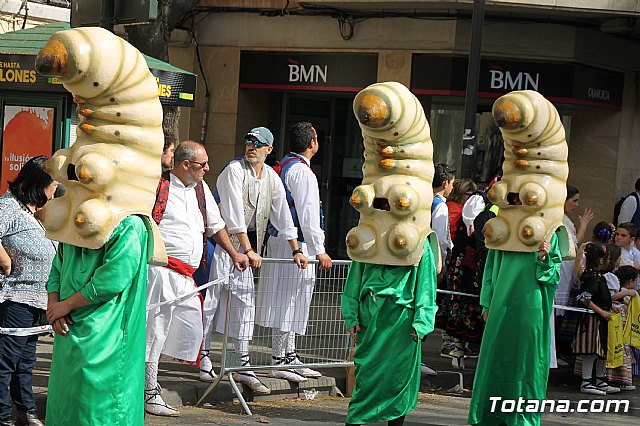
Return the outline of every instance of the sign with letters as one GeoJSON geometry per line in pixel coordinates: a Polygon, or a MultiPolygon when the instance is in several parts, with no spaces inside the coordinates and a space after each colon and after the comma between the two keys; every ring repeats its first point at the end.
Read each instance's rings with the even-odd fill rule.
{"type": "Polygon", "coordinates": [[[376,82],[378,58],[376,54],[344,53],[307,53],[285,52],[250,52],[246,51],[241,53],[240,78],[240,89],[304,90],[311,91],[328,91],[357,92],[371,84],[376,82]]]}
{"type": "MultiPolygon", "coordinates": [[[[35,63],[36,55],[10,54],[0,54],[0,89],[27,91],[38,90],[52,92],[67,92],[59,78],[43,76],[35,71],[35,63]]],[[[191,107],[195,105],[196,75],[189,73],[183,73],[158,69],[151,67],[150,71],[156,78],[158,85],[158,94],[161,104],[171,106],[186,106],[191,107]]]]}
{"type": "MultiPolygon", "coordinates": [[[[623,73],[573,63],[533,62],[501,59],[483,58],[481,62],[478,95],[482,98],[497,98],[508,92],[516,90],[536,90],[553,102],[598,107],[617,110],[621,110],[624,81],[623,73]]],[[[468,58],[464,57],[430,55],[426,54],[414,54],[413,61],[411,88],[414,93],[419,94],[465,96],[468,58]]]]}

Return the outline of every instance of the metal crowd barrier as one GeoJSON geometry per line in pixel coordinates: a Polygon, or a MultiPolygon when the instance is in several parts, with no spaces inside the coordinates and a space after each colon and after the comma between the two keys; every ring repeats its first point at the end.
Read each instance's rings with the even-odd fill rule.
{"type": "Polygon", "coordinates": [[[215,382],[210,385],[198,402],[198,406],[219,383],[223,377],[227,376],[231,386],[247,414],[252,415],[237,384],[232,373],[251,370],[259,375],[275,369],[307,368],[316,369],[353,366],[353,362],[348,360],[349,352],[352,342],[344,326],[341,310],[341,296],[343,292],[350,261],[334,260],[332,269],[322,270],[317,266],[319,261],[311,260],[305,271],[300,271],[296,265],[290,260],[264,258],[261,268],[253,273],[253,280],[255,311],[255,322],[252,338],[249,343],[250,367],[243,367],[239,356],[235,351],[231,330],[238,329],[242,326],[235,317],[238,307],[234,305],[231,295],[246,283],[238,283],[235,287],[231,285],[222,290],[228,295],[224,312],[218,311],[217,315],[224,315],[225,333],[221,336],[214,333],[210,348],[212,353],[217,352],[221,354],[220,372],[215,382]],[[296,334],[296,351],[302,364],[293,366],[284,364],[279,366],[272,365],[272,345],[273,329],[267,320],[273,316],[277,316],[295,296],[299,298],[307,298],[311,300],[305,327],[305,316],[287,317],[281,324],[287,328],[303,330],[305,334],[296,334]],[[309,281],[310,285],[304,284],[305,280],[309,281]]]}

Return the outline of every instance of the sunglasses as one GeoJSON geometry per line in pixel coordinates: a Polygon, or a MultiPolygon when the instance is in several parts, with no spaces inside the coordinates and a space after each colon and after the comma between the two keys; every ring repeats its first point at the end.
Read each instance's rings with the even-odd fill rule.
{"type": "Polygon", "coordinates": [[[187,160],[191,163],[194,163],[199,165],[203,168],[207,166],[208,162],[209,161],[200,162],[192,160],[187,160]]]}
{"type": "Polygon", "coordinates": [[[246,146],[253,146],[257,149],[264,147],[269,146],[269,144],[261,142],[256,139],[245,139],[245,142],[246,146]]]}

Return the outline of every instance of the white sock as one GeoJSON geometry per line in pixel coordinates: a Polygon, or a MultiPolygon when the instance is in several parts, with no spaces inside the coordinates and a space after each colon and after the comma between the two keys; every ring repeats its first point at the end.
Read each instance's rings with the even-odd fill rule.
{"type": "Polygon", "coordinates": [[[284,359],[285,353],[287,342],[287,333],[280,330],[274,329],[272,336],[272,353],[274,360],[279,359],[284,359]]]}
{"type": "Polygon", "coordinates": [[[148,391],[155,390],[157,387],[158,362],[145,362],[145,390],[148,391]]]}
{"type": "Polygon", "coordinates": [[[594,355],[586,355],[581,358],[583,358],[582,371],[582,377],[583,381],[590,381],[592,377],[593,371],[593,367],[596,360],[596,356],[594,355]]]}

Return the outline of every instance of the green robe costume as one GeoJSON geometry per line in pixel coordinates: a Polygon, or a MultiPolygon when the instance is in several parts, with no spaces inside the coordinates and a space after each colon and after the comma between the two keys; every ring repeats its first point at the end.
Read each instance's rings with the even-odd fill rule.
{"type": "Polygon", "coordinates": [[[386,421],[401,417],[416,407],[421,377],[421,339],[433,331],[436,311],[436,271],[430,246],[426,241],[422,258],[417,266],[390,266],[370,264],[353,261],[350,267],[342,299],[342,311],[347,329],[359,325],[361,330],[355,335],[358,341],[354,353],[355,375],[356,383],[348,410],[347,423],[364,424],[386,421]],[[411,335],[415,330],[419,340],[415,342],[411,335]]]}
{"type": "Polygon", "coordinates": [[[128,216],[116,227],[107,243],[99,249],[88,249],[61,243],[53,263],[47,286],[47,292],[59,292],[61,301],[79,291],[94,304],[72,311],[68,336],[56,335],[49,381],[46,420],[47,426],[69,425],[144,425],[145,312],[148,248],[149,235],[144,220],[138,216],[128,216]]]}
{"type": "Polygon", "coordinates": [[[494,425],[540,425],[540,413],[500,412],[501,400],[495,403],[495,411],[491,412],[492,401],[488,398],[493,397],[517,401],[521,397],[525,400],[545,400],[550,362],[550,320],[562,259],[556,234],[551,237],[551,251],[544,261],[540,261],[537,252],[530,253],[489,250],[484,273],[480,299],[484,311],[489,311],[475,376],[468,420],[469,424],[494,425]]]}

